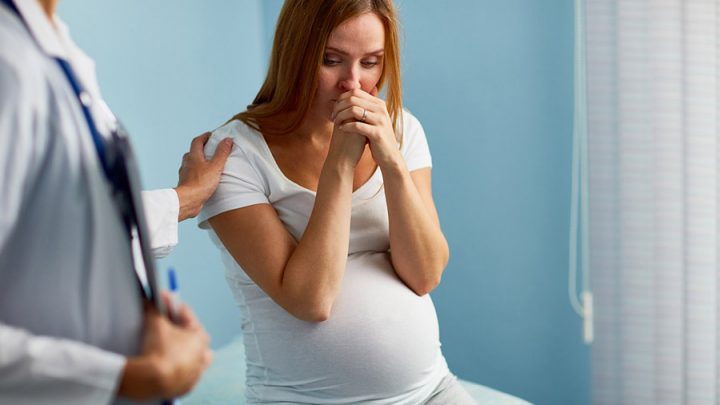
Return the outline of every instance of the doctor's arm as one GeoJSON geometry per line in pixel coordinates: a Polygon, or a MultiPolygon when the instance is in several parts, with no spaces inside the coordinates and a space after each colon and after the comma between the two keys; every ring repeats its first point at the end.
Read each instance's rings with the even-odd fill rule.
{"type": "Polygon", "coordinates": [[[220,143],[212,158],[207,160],[204,155],[204,147],[211,133],[205,133],[194,138],[191,144],[190,151],[184,155],[180,169],[178,185],[173,189],[166,189],[143,191],[143,200],[150,236],[152,250],[155,257],[166,257],[178,243],[178,222],[197,216],[204,204],[217,188],[223,168],[232,148],[232,142],[228,139],[220,143]]]}
{"type": "Polygon", "coordinates": [[[109,403],[114,396],[116,382],[124,364],[124,358],[118,354],[110,353],[88,345],[68,340],[33,335],[23,330],[0,323],[0,403],[21,403],[50,404],[59,402],[74,403],[109,403]]]}
{"type": "Polygon", "coordinates": [[[116,395],[135,400],[167,398],[182,395],[190,390],[213,357],[207,347],[208,337],[186,307],[183,311],[184,326],[176,326],[155,311],[146,311],[143,351],[138,357],[126,357],[79,342],[51,337],[34,335],[24,330],[0,323],[0,403],[29,403],[37,404],[74,403],[110,403],[116,395]]]}

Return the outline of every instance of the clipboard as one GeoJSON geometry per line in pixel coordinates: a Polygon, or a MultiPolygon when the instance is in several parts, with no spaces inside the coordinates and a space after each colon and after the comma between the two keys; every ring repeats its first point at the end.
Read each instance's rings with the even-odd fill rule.
{"type": "Polygon", "coordinates": [[[140,289],[143,298],[153,303],[160,313],[167,314],[165,304],[160,295],[156,277],[156,264],[150,247],[149,232],[143,206],[141,180],[135,155],[124,126],[116,119],[116,126],[111,134],[110,147],[106,148],[106,155],[108,162],[108,177],[113,186],[113,199],[121,215],[129,237],[132,252],[133,266],[140,289]]]}

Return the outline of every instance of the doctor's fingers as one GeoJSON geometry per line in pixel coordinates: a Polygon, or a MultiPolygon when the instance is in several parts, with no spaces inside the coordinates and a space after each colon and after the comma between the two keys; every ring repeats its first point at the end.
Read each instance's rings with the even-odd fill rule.
{"type": "Polygon", "coordinates": [[[210,366],[212,362],[214,355],[212,350],[208,348],[204,352],[203,359],[202,357],[203,370],[210,366]]]}
{"type": "Polygon", "coordinates": [[[204,147],[211,135],[211,132],[206,132],[196,137],[191,141],[190,150],[190,155],[198,156],[202,156],[204,159],[204,147]]]}
{"type": "Polygon", "coordinates": [[[184,328],[192,330],[200,330],[204,332],[204,328],[195,315],[191,308],[187,305],[183,303],[179,309],[178,325],[184,328]]]}
{"type": "Polygon", "coordinates": [[[232,150],[233,144],[232,138],[225,138],[219,143],[215,152],[210,162],[216,169],[223,170],[226,161],[232,150]]]}

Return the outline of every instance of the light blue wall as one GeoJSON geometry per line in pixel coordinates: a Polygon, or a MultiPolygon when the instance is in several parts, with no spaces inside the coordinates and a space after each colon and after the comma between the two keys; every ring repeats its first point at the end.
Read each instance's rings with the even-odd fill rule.
{"type": "MultiPolygon", "coordinates": [[[[235,113],[241,111],[254,96],[264,77],[262,32],[262,12],[259,1],[214,0],[210,2],[187,0],[67,0],[60,3],[59,14],[70,27],[74,39],[96,62],[100,85],[107,102],[128,128],[138,155],[145,185],[150,188],[173,187],[177,182],[177,171],[182,155],[188,150],[190,140],[196,135],[219,126],[235,113]]],[[[194,219],[181,224],[179,246],[169,258],[161,261],[161,269],[173,264],[177,268],[183,297],[193,308],[211,334],[215,347],[226,343],[240,331],[238,312],[225,281],[218,251],[210,242],[206,232],[198,229],[194,219]]]]}
{"type": "Polygon", "coordinates": [[[404,36],[404,82],[406,106],[418,116],[426,129],[434,159],[434,192],[444,230],[451,244],[451,261],[440,288],[433,295],[439,315],[444,352],[453,370],[462,377],[513,393],[540,405],[589,404],[589,349],[581,343],[580,319],[571,311],[567,296],[567,259],[573,94],[573,1],[501,0],[473,0],[448,2],[405,0],[400,2],[404,36]]]}
{"type": "MultiPolygon", "coordinates": [[[[581,342],[581,322],[571,309],[567,296],[567,270],[573,93],[573,0],[497,0],[396,0],[400,11],[403,45],[404,103],[424,124],[433,156],[433,190],[443,228],[451,247],[451,260],[440,287],[431,294],[438,312],[444,353],[453,371],[463,378],[516,394],[537,404],[558,405],[578,405],[590,403],[590,349],[581,342]]],[[[273,28],[282,0],[264,1],[265,29],[273,28]]]]}
{"type": "Polygon", "coordinates": [[[400,4],[404,32],[405,104],[424,122],[434,159],[434,192],[445,232],[451,245],[451,261],[441,287],[433,294],[440,320],[444,354],[455,372],[463,377],[522,396],[538,404],[589,404],[589,349],[581,343],[579,318],[572,312],[567,299],[567,250],[570,189],[573,55],[573,1],[504,0],[500,1],[476,0],[445,2],[406,0],[400,4]]]}
{"type": "MultiPolygon", "coordinates": [[[[432,294],[438,311],[444,352],[454,372],[462,377],[519,395],[540,405],[589,404],[589,349],[580,342],[580,322],[568,306],[566,276],[572,112],[573,1],[490,0],[399,0],[403,28],[403,60],[405,104],[425,125],[434,159],[434,193],[452,257],[441,286],[432,294]]],[[[188,0],[62,0],[60,13],[72,28],[75,39],[98,62],[98,76],[107,101],[132,131],[147,186],[164,187],[175,184],[177,167],[191,137],[216,126],[250,102],[263,79],[273,29],[281,1],[269,0],[204,2],[188,0]]],[[[179,249],[162,265],[173,264],[179,268],[184,298],[193,306],[219,346],[239,331],[236,309],[222,275],[222,266],[206,235],[191,221],[182,224],[179,249]]]]}

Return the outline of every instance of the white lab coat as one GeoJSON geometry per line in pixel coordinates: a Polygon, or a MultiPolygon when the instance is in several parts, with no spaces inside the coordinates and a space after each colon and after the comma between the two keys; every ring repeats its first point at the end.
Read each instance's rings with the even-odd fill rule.
{"type": "MultiPolygon", "coordinates": [[[[92,111],[100,133],[106,133],[110,117],[103,109],[92,61],[74,45],[63,23],[55,20],[57,30],[50,23],[36,0],[15,0],[30,29],[30,34],[13,13],[0,4],[0,403],[63,404],[93,404],[117,402],[114,397],[126,356],[139,353],[142,313],[136,281],[131,268],[130,248],[122,223],[110,199],[109,185],[104,177],[85,119],[65,76],[52,58],[61,57],[69,61],[79,79],[95,100],[92,111]]],[[[167,254],[177,242],[178,199],[173,189],[147,192],[143,195],[154,251],[158,255],[167,254]]]]}

